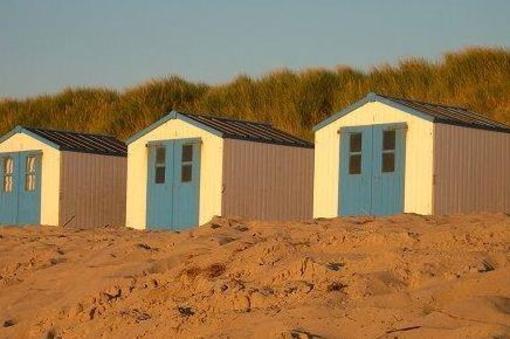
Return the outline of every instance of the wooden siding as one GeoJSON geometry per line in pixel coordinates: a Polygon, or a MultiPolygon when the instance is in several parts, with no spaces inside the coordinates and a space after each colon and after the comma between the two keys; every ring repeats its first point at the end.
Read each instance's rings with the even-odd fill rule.
{"type": "Polygon", "coordinates": [[[224,139],[223,174],[222,215],[228,217],[236,216],[262,220],[304,220],[312,218],[313,180],[313,164],[314,150],[309,148],[294,147],[229,139],[224,139]]]}
{"type": "Polygon", "coordinates": [[[433,208],[434,214],[443,214],[477,212],[510,212],[510,134],[437,123],[434,127],[434,191],[433,208]]]}
{"type": "Polygon", "coordinates": [[[107,225],[125,226],[126,196],[126,179],[127,161],[126,157],[112,156],[73,152],[62,152],[61,161],[61,181],[59,221],[61,225],[86,228],[93,227],[99,227],[107,225]]]}

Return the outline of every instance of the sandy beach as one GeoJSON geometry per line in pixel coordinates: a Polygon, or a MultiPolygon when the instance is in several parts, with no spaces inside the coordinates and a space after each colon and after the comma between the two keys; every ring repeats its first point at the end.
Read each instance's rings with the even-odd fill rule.
{"type": "Polygon", "coordinates": [[[462,338],[470,337],[503,338],[510,336],[510,217],[503,214],[439,217],[408,215],[380,218],[351,218],[323,219],[306,222],[263,222],[218,218],[199,228],[183,232],[141,231],[124,228],[82,229],[37,226],[0,228],[0,338],[76,338],[80,337],[215,338],[267,337],[274,338],[417,338],[433,337],[462,338]]]}

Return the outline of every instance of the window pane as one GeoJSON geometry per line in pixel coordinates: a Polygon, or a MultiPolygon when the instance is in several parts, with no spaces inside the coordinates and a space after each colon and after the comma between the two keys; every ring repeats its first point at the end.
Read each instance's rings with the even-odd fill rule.
{"type": "Polygon", "coordinates": [[[190,164],[185,164],[187,165],[182,165],[181,170],[181,182],[190,182],[192,179],[192,165],[190,164]]]}
{"type": "Polygon", "coordinates": [[[14,170],[14,162],[12,158],[10,157],[5,157],[7,158],[3,158],[3,166],[4,176],[2,182],[2,190],[5,192],[12,192],[13,188],[13,175],[12,177],[14,170]]]}
{"type": "Polygon", "coordinates": [[[182,146],[182,162],[189,161],[193,161],[193,145],[186,145],[182,146]]]}
{"type": "Polygon", "coordinates": [[[352,133],[350,136],[350,152],[361,152],[362,146],[362,134],[360,133],[352,133]]]}
{"type": "Polygon", "coordinates": [[[166,148],[164,147],[160,147],[156,148],[156,164],[162,164],[164,165],[166,161],[166,148]]]}
{"type": "Polygon", "coordinates": [[[395,148],[396,133],[394,130],[390,130],[388,131],[384,131],[383,134],[383,150],[394,150],[395,148]]]}
{"type": "Polygon", "coordinates": [[[3,163],[4,173],[5,175],[9,175],[13,173],[14,169],[14,163],[12,158],[8,157],[5,157],[3,163]]]}
{"type": "Polygon", "coordinates": [[[35,163],[36,165],[36,158],[33,156],[28,156],[26,159],[26,173],[35,173],[36,168],[35,163]]]}
{"type": "Polygon", "coordinates": [[[349,158],[349,174],[361,174],[361,155],[359,154],[355,155],[351,155],[349,158]]]}
{"type": "Polygon", "coordinates": [[[35,191],[36,179],[35,173],[36,169],[36,158],[33,156],[29,156],[26,158],[25,171],[25,191],[35,191]]]}
{"type": "Polygon", "coordinates": [[[6,192],[12,192],[13,186],[13,179],[12,175],[6,175],[5,177],[4,175],[3,186],[3,191],[6,192]]]}
{"type": "Polygon", "coordinates": [[[164,184],[165,182],[165,177],[166,167],[164,166],[157,166],[155,169],[155,183],[158,184],[164,184]]]}
{"type": "Polygon", "coordinates": [[[394,172],[395,170],[395,154],[392,152],[388,153],[383,153],[382,156],[382,172],[394,172]]]}
{"type": "Polygon", "coordinates": [[[35,174],[26,174],[25,177],[25,191],[35,191],[35,181],[36,179],[35,174]]]}

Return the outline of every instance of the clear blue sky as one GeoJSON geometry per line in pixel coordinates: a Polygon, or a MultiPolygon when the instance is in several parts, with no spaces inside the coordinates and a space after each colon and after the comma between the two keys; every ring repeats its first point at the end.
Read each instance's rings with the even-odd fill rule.
{"type": "Polygon", "coordinates": [[[364,69],[386,62],[393,63],[406,56],[420,56],[437,59],[443,52],[471,45],[510,46],[510,0],[391,0],[387,1],[269,0],[180,0],[0,0],[0,97],[21,97],[54,92],[67,86],[106,86],[121,89],[149,79],[176,73],[189,80],[197,80],[209,83],[225,82],[242,73],[257,76],[276,68],[286,67],[300,69],[311,66],[333,67],[342,64],[364,69]]]}

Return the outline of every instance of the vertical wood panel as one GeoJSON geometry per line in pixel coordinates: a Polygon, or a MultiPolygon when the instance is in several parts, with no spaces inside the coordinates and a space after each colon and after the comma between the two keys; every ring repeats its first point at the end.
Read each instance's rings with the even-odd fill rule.
{"type": "Polygon", "coordinates": [[[223,216],[237,216],[265,220],[300,220],[312,218],[313,198],[313,149],[286,146],[229,139],[224,140],[222,212],[223,216]]]}
{"type": "Polygon", "coordinates": [[[444,124],[434,124],[434,172],[435,176],[434,195],[434,214],[443,214],[477,212],[503,212],[510,211],[510,134],[444,124]]]}
{"type": "Polygon", "coordinates": [[[110,156],[73,152],[62,152],[60,206],[60,225],[67,223],[67,226],[80,227],[99,227],[108,225],[125,226],[126,199],[126,177],[127,159],[123,157],[110,156]]]}

